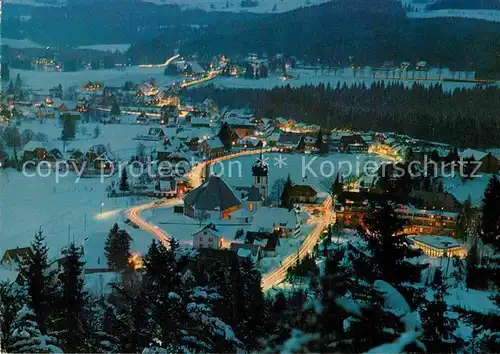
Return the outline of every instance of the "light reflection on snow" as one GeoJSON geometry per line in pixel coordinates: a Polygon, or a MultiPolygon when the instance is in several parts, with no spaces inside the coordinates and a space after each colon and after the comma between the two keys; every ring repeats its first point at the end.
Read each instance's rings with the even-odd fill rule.
{"type": "Polygon", "coordinates": [[[106,212],[96,214],[94,217],[95,220],[103,220],[108,219],[114,217],[115,217],[124,209],[113,209],[115,210],[104,211],[106,212]]]}

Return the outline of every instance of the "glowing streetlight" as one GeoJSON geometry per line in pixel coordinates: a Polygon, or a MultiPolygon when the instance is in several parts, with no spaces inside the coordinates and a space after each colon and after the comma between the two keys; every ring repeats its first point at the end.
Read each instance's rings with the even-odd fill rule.
{"type": "Polygon", "coordinates": [[[103,203],[102,201],[100,205],[101,207],[101,217],[103,213],[103,211],[104,201],[103,203]]]}

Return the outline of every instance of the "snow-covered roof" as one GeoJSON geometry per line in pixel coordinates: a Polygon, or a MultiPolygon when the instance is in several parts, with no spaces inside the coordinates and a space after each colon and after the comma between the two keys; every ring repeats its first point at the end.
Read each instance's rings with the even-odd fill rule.
{"type": "Polygon", "coordinates": [[[195,126],[196,125],[206,125],[204,126],[210,125],[210,120],[209,118],[201,117],[194,117],[192,118],[191,119],[191,125],[195,126]]]}
{"type": "Polygon", "coordinates": [[[188,193],[185,197],[184,200],[186,207],[191,207],[200,210],[225,210],[234,206],[242,205],[240,199],[229,185],[221,178],[217,176],[210,176],[207,181],[197,188],[188,193]]]}
{"type": "Polygon", "coordinates": [[[253,252],[249,249],[240,248],[239,250],[238,248],[237,255],[240,257],[251,257],[252,253],[253,252]]]}
{"type": "Polygon", "coordinates": [[[476,160],[480,160],[487,155],[487,152],[480,151],[478,150],[474,150],[469,148],[459,153],[459,156],[464,159],[472,158],[472,159],[476,160]]]}
{"type": "Polygon", "coordinates": [[[278,132],[273,132],[269,137],[269,141],[271,141],[275,142],[279,141],[280,137],[280,133],[278,132]]]}
{"type": "Polygon", "coordinates": [[[277,208],[263,207],[258,209],[255,215],[249,230],[253,232],[272,232],[275,227],[288,228],[295,228],[298,222],[298,219],[295,210],[290,210],[286,208],[277,208]]]}
{"type": "Polygon", "coordinates": [[[42,141],[30,140],[23,148],[23,152],[26,151],[33,151],[38,148],[39,149],[44,149],[48,151],[55,149],[60,149],[60,144],[57,143],[57,141],[51,142],[53,141],[42,141]]]}
{"type": "Polygon", "coordinates": [[[236,252],[238,256],[243,257],[250,257],[257,260],[261,246],[259,245],[242,243],[238,242],[232,242],[230,246],[230,250],[236,252]]]}
{"type": "Polygon", "coordinates": [[[221,140],[217,137],[215,137],[211,139],[207,139],[205,142],[210,148],[211,149],[217,149],[225,147],[221,140]]]}
{"type": "Polygon", "coordinates": [[[238,117],[230,117],[226,119],[226,121],[230,126],[243,127],[250,127],[250,128],[255,126],[255,124],[254,124],[247,119],[238,117]]]}
{"type": "Polygon", "coordinates": [[[187,150],[182,141],[175,137],[173,137],[167,141],[167,143],[157,149],[156,151],[159,152],[171,153],[180,151],[187,150]]]}
{"type": "Polygon", "coordinates": [[[238,143],[242,145],[244,144],[248,146],[254,146],[252,147],[258,146],[262,141],[264,146],[265,144],[266,143],[262,140],[258,138],[254,137],[244,137],[246,138],[239,139],[238,143]]]}
{"type": "Polygon", "coordinates": [[[440,249],[448,249],[457,247],[461,246],[460,242],[456,239],[450,237],[433,235],[425,235],[423,236],[409,236],[410,239],[440,249]]]}
{"type": "Polygon", "coordinates": [[[219,238],[223,238],[223,234],[222,232],[215,224],[211,223],[203,227],[199,230],[195,232],[195,235],[201,232],[206,231],[210,232],[211,233],[215,236],[219,238]]]}

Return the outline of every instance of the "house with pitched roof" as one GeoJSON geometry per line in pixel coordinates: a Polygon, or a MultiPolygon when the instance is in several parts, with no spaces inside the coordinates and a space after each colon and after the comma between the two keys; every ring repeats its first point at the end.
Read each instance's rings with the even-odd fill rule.
{"type": "Polygon", "coordinates": [[[292,209],[282,208],[261,207],[257,211],[254,216],[249,232],[259,235],[271,234],[274,232],[278,232],[281,237],[296,237],[300,234],[301,226],[296,211],[292,209]]]}
{"type": "Polygon", "coordinates": [[[215,219],[228,219],[230,214],[240,208],[242,202],[233,189],[220,177],[212,175],[200,186],[187,194],[184,198],[184,214],[192,218],[215,219]]]}
{"type": "Polygon", "coordinates": [[[0,264],[4,265],[8,265],[14,267],[20,267],[28,258],[32,253],[31,247],[27,247],[19,248],[6,250],[1,260],[0,259],[0,264]]]}
{"type": "Polygon", "coordinates": [[[207,157],[210,158],[218,157],[222,155],[223,155],[225,149],[224,145],[220,139],[221,138],[215,137],[214,138],[205,140],[199,145],[199,150],[202,155],[207,157]]]}
{"type": "Polygon", "coordinates": [[[206,248],[213,249],[219,249],[223,247],[223,243],[224,237],[222,233],[215,224],[211,223],[202,228],[198,231],[193,234],[193,247],[196,249],[206,248]]]}

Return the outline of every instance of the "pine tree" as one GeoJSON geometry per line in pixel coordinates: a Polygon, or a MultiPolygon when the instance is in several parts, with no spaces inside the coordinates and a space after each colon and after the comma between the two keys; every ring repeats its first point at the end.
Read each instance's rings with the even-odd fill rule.
{"type": "Polygon", "coordinates": [[[226,150],[230,150],[232,146],[233,131],[227,122],[224,122],[222,125],[220,130],[218,136],[222,143],[223,143],[226,150]]]}
{"type": "Polygon", "coordinates": [[[443,285],[444,287],[443,281],[443,277],[441,268],[437,268],[434,273],[434,275],[431,286],[434,289],[440,289],[443,285]]]}
{"type": "Polygon", "coordinates": [[[361,230],[361,234],[367,242],[367,246],[372,255],[371,260],[374,266],[372,270],[373,280],[378,279],[383,279],[396,286],[404,282],[415,282],[420,280],[421,270],[425,268],[425,265],[415,265],[407,260],[416,257],[420,255],[420,251],[410,247],[406,240],[406,236],[402,234],[404,221],[398,217],[391,203],[385,201],[377,205],[372,205],[369,214],[363,221],[366,226],[366,230],[361,230]]]}
{"type": "Polygon", "coordinates": [[[11,326],[15,319],[19,310],[25,305],[26,301],[29,297],[26,287],[13,282],[8,282],[0,282],[0,307],[3,309],[0,315],[1,319],[1,327],[0,331],[2,334],[2,343],[4,350],[9,340],[9,335],[11,326]]]}
{"type": "Polygon", "coordinates": [[[433,287],[435,290],[433,300],[427,303],[420,312],[423,330],[424,330],[423,340],[428,352],[433,353],[456,353],[461,344],[459,338],[454,335],[454,332],[458,323],[456,319],[448,317],[447,312],[449,311],[448,306],[444,298],[448,293],[445,285],[443,284],[442,273],[436,271],[433,283],[433,287]]]}
{"type": "Polygon", "coordinates": [[[76,245],[72,243],[64,253],[64,259],[62,267],[62,271],[59,277],[62,289],[62,297],[58,307],[59,312],[57,324],[58,330],[58,338],[65,352],[83,352],[88,350],[89,346],[87,339],[87,327],[85,313],[85,293],[83,289],[83,281],[84,263],[81,259],[81,252],[76,245]]]}
{"type": "Polygon", "coordinates": [[[71,139],[74,139],[76,134],[76,121],[74,118],[68,117],[64,117],[66,118],[62,118],[63,124],[63,129],[61,135],[61,140],[65,141],[65,142],[71,139]]]}
{"type": "Polygon", "coordinates": [[[21,92],[22,85],[22,81],[19,72],[16,77],[15,86],[14,88],[17,95],[18,94],[21,92]]]}
{"type": "Polygon", "coordinates": [[[326,143],[324,142],[323,137],[323,131],[320,129],[318,133],[318,135],[316,139],[315,146],[319,153],[323,155],[328,153],[328,147],[326,143]]]}
{"type": "Polygon", "coordinates": [[[463,239],[461,240],[466,241],[468,228],[469,229],[473,222],[474,215],[474,211],[472,205],[470,195],[463,204],[457,221],[457,237],[463,239]]]}
{"type": "Polygon", "coordinates": [[[132,239],[130,235],[124,230],[120,230],[116,222],[109,233],[105,243],[105,255],[107,259],[108,266],[111,270],[116,271],[121,271],[131,268],[129,267],[130,251],[130,246],[132,239]]]}
{"type": "Polygon", "coordinates": [[[96,140],[100,135],[100,131],[101,133],[99,126],[100,125],[96,125],[93,131],[93,135],[96,140]]]}
{"type": "Polygon", "coordinates": [[[185,273],[187,264],[183,261],[177,259],[177,254],[179,251],[179,244],[177,240],[172,239],[168,248],[163,245],[153,242],[144,259],[145,272],[144,277],[146,285],[146,297],[148,302],[151,306],[152,317],[158,327],[159,338],[163,347],[174,346],[180,345],[182,334],[181,332],[185,325],[186,321],[182,303],[183,287],[182,275],[185,273]]]}
{"type": "Polygon", "coordinates": [[[129,191],[128,177],[127,173],[126,168],[123,168],[121,172],[121,177],[119,186],[119,190],[123,192],[125,192],[129,191]]]}
{"type": "Polygon", "coordinates": [[[0,353],[4,353],[4,330],[5,326],[4,319],[4,313],[5,311],[2,297],[0,295],[0,353]]]}
{"type": "Polygon", "coordinates": [[[54,345],[55,343],[55,338],[42,334],[35,319],[35,314],[26,304],[18,313],[11,327],[9,335],[9,342],[7,348],[9,352],[22,353],[62,353],[61,349],[54,345]]]}
{"type": "Polygon", "coordinates": [[[121,114],[121,110],[118,104],[115,101],[115,104],[114,102],[110,111],[110,114],[115,116],[119,116],[121,114]]]}
{"type": "Polygon", "coordinates": [[[53,306],[53,302],[56,298],[54,293],[55,273],[49,269],[50,265],[48,261],[48,248],[41,228],[35,235],[34,241],[31,244],[32,251],[29,255],[23,272],[31,301],[30,306],[33,310],[36,317],[36,321],[40,327],[41,332],[46,334],[48,321],[51,317],[53,306]]]}
{"type": "Polygon", "coordinates": [[[244,285],[244,298],[241,300],[244,301],[247,313],[245,317],[245,328],[238,333],[238,337],[250,348],[255,349],[259,349],[259,341],[266,333],[265,301],[261,287],[261,276],[260,272],[255,266],[253,260],[247,258],[242,261],[240,265],[240,270],[244,285]]]}
{"type": "Polygon", "coordinates": [[[280,206],[283,208],[287,208],[290,209],[293,207],[291,191],[293,187],[293,183],[289,174],[287,178],[283,187],[283,192],[281,196],[281,202],[280,206]]]}
{"type": "Polygon", "coordinates": [[[495,174],[491,178],[485,191],[482,203],[482,238],[484,243],[489,244],[496,244],[500,247],[500,241],[497,237],[500,233],[500,215],[497,210],[500,210],[500,182],[495,174]]]}
{"type": "Polygon", "coordinates": [[[474,244],[469,251],[466,258],[467,267],[466,268],[467,272],[466,277],[466,284],[467,288],[478,288],[480,283],[480,279],[482,278],[478,269],[479,265],[479,256],[478,251],[477,244],[474,244]]]}
{"type": "Polygon", "coordinates": [[[343,192],[343,179],[341,174],[339,170],[335,179],[335,180],[332,185],[331,188],[330,194],[333,200],[338,200],[341,195],[343,192]]]}
{"type": "Polygon", "coordinates": [[[112,348],[118,346],[117,352],[122,352],[135,353],[140,352],[153,342],[153,327],[151,323],[152,315],[152,305],[148,303],[144,286],[140,281],[133,282],[133,286],[122,279],[119,284],[114,285],[110,300],[113,304],[108,305],[104,314],[103,333],[107,333],[106,338],[105,346],[112,348]]]}

